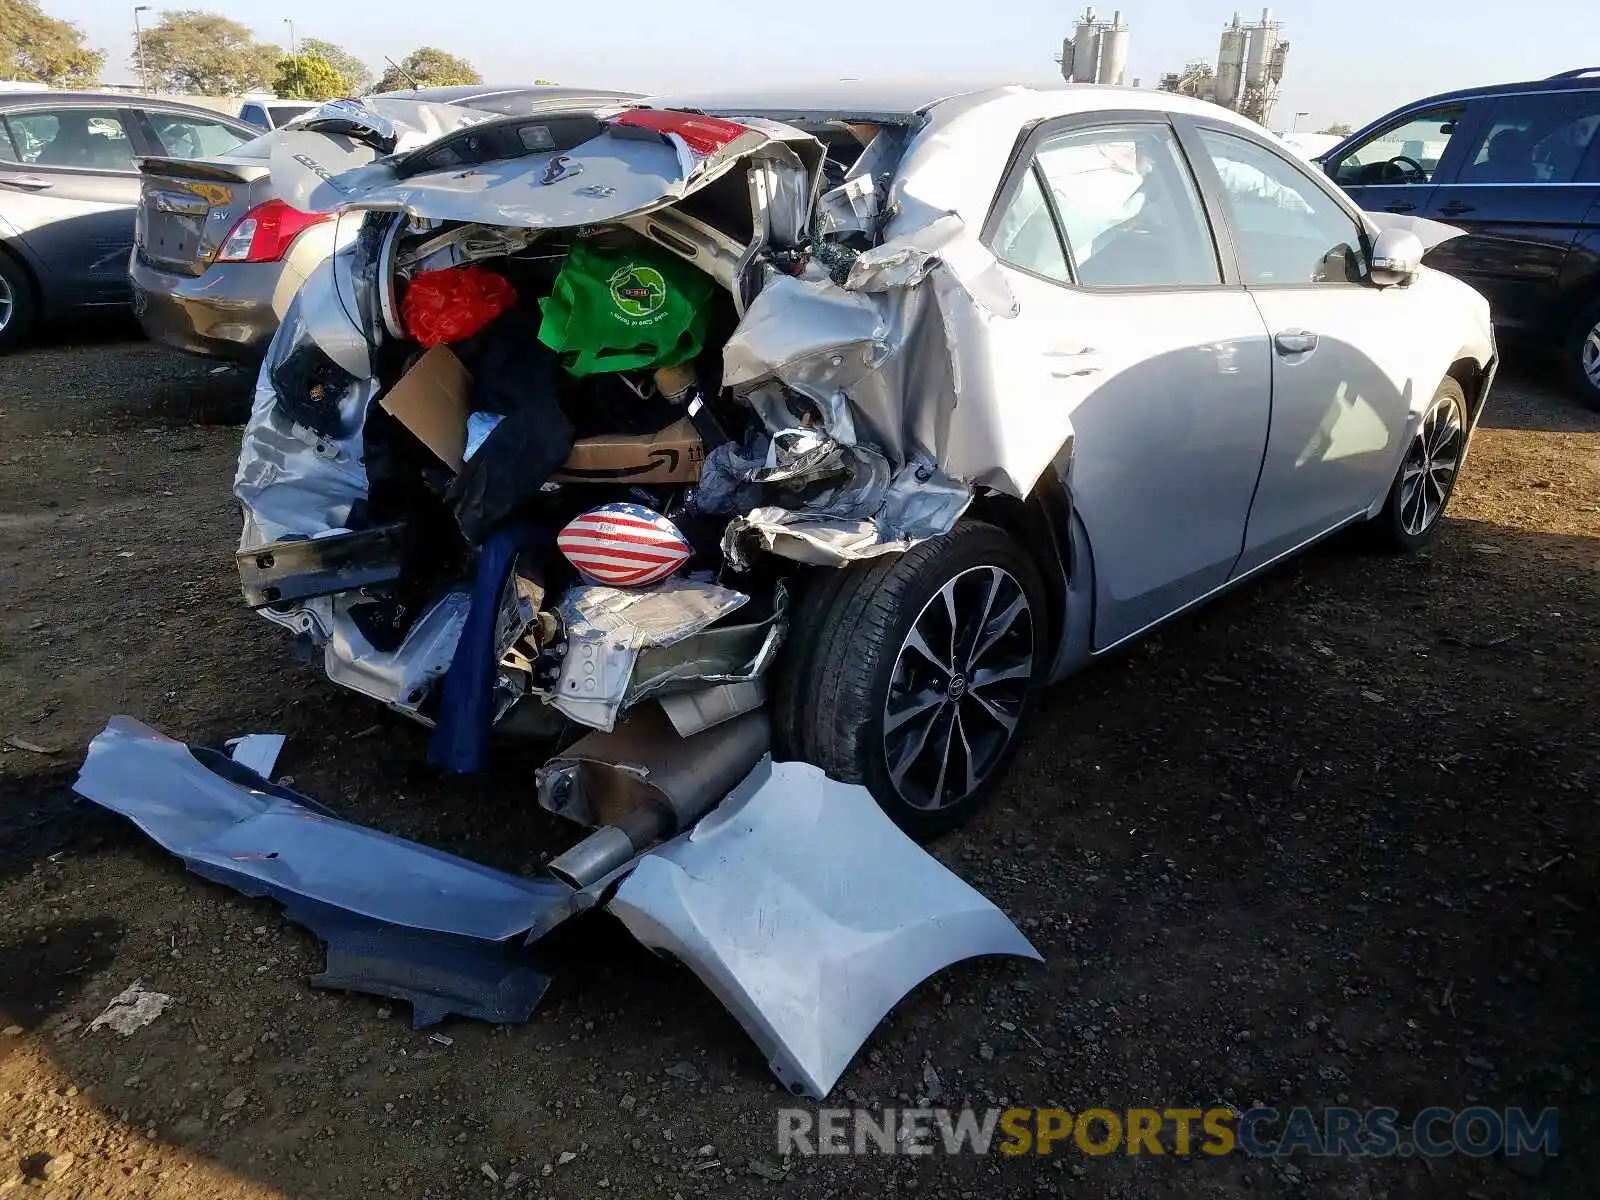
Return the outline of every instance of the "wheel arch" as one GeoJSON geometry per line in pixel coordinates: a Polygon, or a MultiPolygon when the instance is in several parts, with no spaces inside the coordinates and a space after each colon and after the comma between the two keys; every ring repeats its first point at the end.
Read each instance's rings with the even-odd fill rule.
{"type": "Polygon", "coordinates": [[[30,291],[30,298],[36,312],[42,313],[45,308],[45,293],[37,270],[29,255],[24,252],[8,238],[0,238],[0,256],[14,264],[21,273],[30,291]]]}
{"type": "Polygon", "coordinates": [[[1453,361],[1445,375],[1459,383],[1465,394],[1469,409],[1469,424],[1476,424],[1486,398],[1486,385],[1490,377],[1491,363],[1479,361],[1475,356],[1464,354],[1453,361]]]}
{"type": "Polygon", "coordinates": [[[1048,643],[1052,648],[1051,680],[1060,678],[1088,659],[1092,637],[1093,609],[1093,561],[1086,531],[1073,503],[1069,482],[1072,447],[1070,441],[1053,464],[1044,471],[1025,498],[994,492],[983,492],[975,498],[968,514],[1003,529],[1029,552],[1039,569],[1047,593],[1048,643]]]}

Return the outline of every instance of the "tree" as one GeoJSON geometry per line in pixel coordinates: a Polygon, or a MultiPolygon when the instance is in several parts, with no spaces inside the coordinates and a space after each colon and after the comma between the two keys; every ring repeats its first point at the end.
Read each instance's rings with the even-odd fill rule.
{"type": "Polygon", "coordinates": [[[433,47],[423,47],[406,56],[397,67],[392,65],[380,78],[375,88],[378,92],[408,89],[417,86],[424,87],[481,83],[482,79],[478,72],[465,60],[433,47]]]}
{"type": "Polygon", "coordinates": [[[278,97],[311,100],[325,100],[349,94],[341,74],[325,60],[316,55],[302,54],[284,58],[278,62],[276,75],[272,86],[278,97]]]}
{"type": "Polygon", "coordinates": [[[83,33],[75,24],[45,15],[35,0],[0,0],[0,78],[35,81],[54,87],[83,86],[97,82],[104,55],[85,46],[83,33]]]}
{"type": "MultiPolygon", "coordinates": [[[[143,34],[144,61],[154,83],[167,90],[208,94],[235,94],[269,85],[283,52],[276,46],[259,43],[246,26],[218,15],[196,10],[163,12],[160,23],[143,34]]],[[[132,62],[138,63],[137,47],[132,62]]]]}
{"type": "Polygon", "coordinates": [[[323,59],[340,75],[343,83],[339,94],[352,97],[360,96],[370,90],[374,77],[372,71],[364,62],[340,47],[324,40],[312,38],[298,39],[298,52],[304,56],[313,56],[323,59]]]}
{"type": "Polygon", "coordinates": [[[1340,137],[1348,137],[1353,131],[1352,127],[1345,123],[1335,123],[1319,131],[1321,134],[1340,137]]]}

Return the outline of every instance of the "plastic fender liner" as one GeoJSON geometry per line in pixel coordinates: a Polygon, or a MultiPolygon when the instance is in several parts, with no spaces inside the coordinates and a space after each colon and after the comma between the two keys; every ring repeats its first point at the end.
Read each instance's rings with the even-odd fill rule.
{"type": "Polygon", "coordinates": [[[999,909],[916,845],[889,821],[864,787],[836,782],[810,764],[765,761],[689,834],[643,856],[607,906],[642,943],[680,958],[714,992],[761,1048],[777,1078],[793,1093],[824,1098],[876,1025],[903,996],[931,974],[955,962],[978,955],[1009,954],[1038,960],[1040,955],[999,909]]]}

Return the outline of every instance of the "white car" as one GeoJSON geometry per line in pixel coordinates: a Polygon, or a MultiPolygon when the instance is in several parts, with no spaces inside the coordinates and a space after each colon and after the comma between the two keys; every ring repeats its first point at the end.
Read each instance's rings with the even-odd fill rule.
{"type": "MultiPolygon", "coordinates": [[[[550,546],[520,545],[539,582],[518,601],[515,570],[500,563],[502,622],[476,667],[494,678],[493,719],[535,716],[613,731],[660,701],[681,737],[709,736],[731,715],[765,704],[775,751],[865,786],[903,829],[930,836],[968,816],[1002,777],[1041,688],[1337,530],[1362,523],[1395,548],[1416,549],[1436,534],[1497,363],[1487,304],[1467,286],[1420,265],[1425,243],[1411,227],[1382,227],[1264,130],[1221,108],[1161,92],[1064,87],[859,89],[695,98],[606,117],[542,113],[474,126],[387,160],[314,133],[286,131],[273,155],[273,188],[298,210],[367,212],[361,237],[313,274],[270,348],[234,485],[246,515],[238,562],[251,604],[322,651],[328,675],[418,719],[452,726],[463,635],[485,594],[484,488],[505,502],[492,516],[550,528],[605,502],[628,502],[685,530],[685,571],[652,589],[596,588],[550,546]],[[698,479],[677,470],[706,446],[615,471],[535,465],[550,443],[493,432],[473,462],[463,459],[466,414],[484,415],[460,367],[423,358],[401,311],[423,274],[475,265],[515,284],[520,318],[549,345],[553,279],[594,238],[683,261],[709,276],[707,335],[680,415],[729,434],[698,479]],[[672,617],[656,641],[620,612],[672,617]],[[407,531],[426,530],[422,551],[401,551],[407,531]]],[[[660,302],[662,271],[635,266],[611,278],[616,303],[638,316],[660,302]]],[[[564,405],[585,407],[571,376],[556,373],[564,405]]],[[[618,372],[646,402],[650,371],[618,372]]]]}

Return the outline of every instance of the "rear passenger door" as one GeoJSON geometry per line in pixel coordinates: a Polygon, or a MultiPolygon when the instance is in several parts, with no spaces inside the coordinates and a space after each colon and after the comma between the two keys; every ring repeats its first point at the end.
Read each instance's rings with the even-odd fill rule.
{"type": "Polygon", "coordinates": [[[1580,170],[1595,144],[1600,123],[1600,89],[1512,94],[1496,99],[1459,160],[1452,178],[1436,187],[1422,215],[1463,228],[1468,236],[1443,243],[1429,254],[1427,264],[1465,279],[1489,298],[1496,323],[1507,328],[1556,333],[1544,328],[1553,315],[1557,281],[1580,226],[1600,195],[1600,183],[1586,181],[1580,170]]]}
{"type": "Polygon", "coordinates": [[[66,304],[121,303],[128,299],[127,271],[139,185],[130,130],[133,114],[122,108],[41,107],[7,111],[0,120],[0,196],[8,221],[17,228],[24,243],[47,272],[51,301],[66,304]]]}
{"type": "Polygon", "coordinates": [[[1092,545],[1095,583],[1094,649],[1106,649],[1226,582],[1240,549],[1269,426],[1270,363],[1263,319],[1218,250],[1187,161],[1166,115],[1143,112],[1061,120],[1032,132],[986,224],[985,235],[1021,306],[1016,319],[1002,322],[1012,353],[1043,355],[1054,387],[1050,395],[1014,397],[1014,404],[1061,406],[1074,432],[1071,493],[1092,545]]]}

